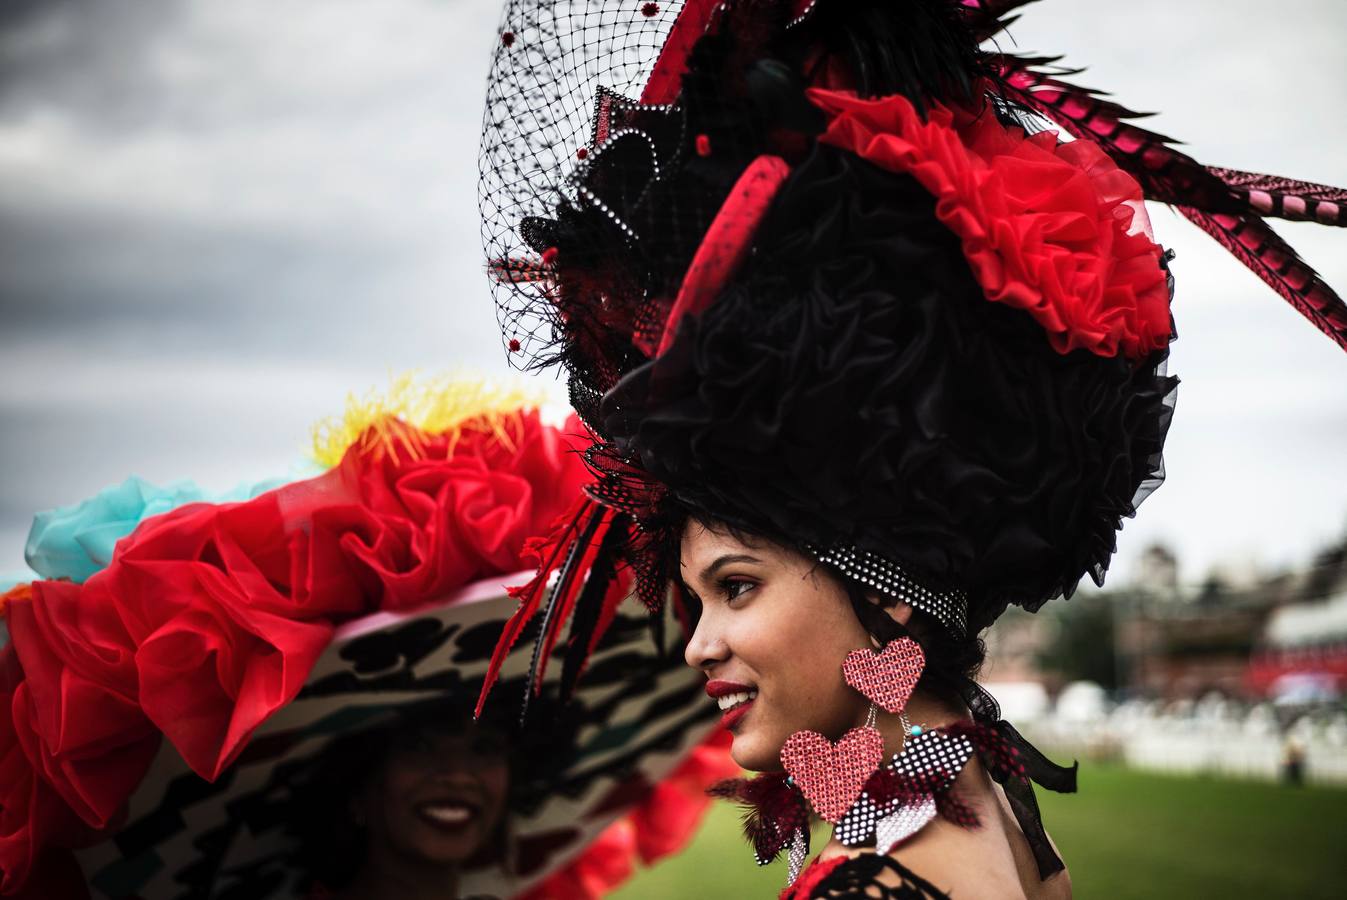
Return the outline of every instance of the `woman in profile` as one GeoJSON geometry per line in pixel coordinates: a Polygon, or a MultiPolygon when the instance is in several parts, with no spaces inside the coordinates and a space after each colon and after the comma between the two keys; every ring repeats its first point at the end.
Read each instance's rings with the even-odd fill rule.
{"type": "MultiPolygon", "coordinates": [[[[1065,867],[1040,819],[1032,785],[1073,792],[1076,770],[1055,765],[1021,738],[974,679],[984,656],[979,635],[1012,603],[1029,611],[1073,593],[1085,575],[1102,584],[1122,522],[1163,479],[1162,455],[1178,381],[1165,373],[1172,330],[1169,255],[1154,240],[1143,199],[1175,202],[1340,344],[1347,347],[1347,306],[1267,227],[1263,214],[1301,215],[1337,190],[1203,166],[1125,121],[1132,115],[1027,58],[979,49],[1015,0],[762,0],[570,7],[515,0],[507,4],[487,100],[482,182],[488,257],[509,348],[527,364],[562,363],[575,407],[595,435],[586,457],[599,479],[547,558],[620,559],[640,576],[640,594],[655,608],[668,593],[692,633],[684,657],[701,674],[733,737],[734,761],[761,774],[717,789],[749,807],[746,828],[758,863],[788,855],[792,897],[1065,898],[1072,892],[1065,867]],[[810,821],[830,822],[833,838],[808,870],[810,821]]],[[[562,575],[554,592],[527,597],[510,632],[541,611],[544,643],[584,589],[562,575]]]]}

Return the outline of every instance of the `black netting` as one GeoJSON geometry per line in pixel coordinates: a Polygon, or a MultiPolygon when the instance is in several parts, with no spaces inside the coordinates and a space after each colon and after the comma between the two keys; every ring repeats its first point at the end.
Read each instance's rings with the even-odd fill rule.
{"type": "Polygon", "coordinates": [[[598,395],[652,354],[693,254],[714,256],[714,248],[700,246],[714,216],[752,161],[762,154],[802,159],[823,118],[804,97],[804,85],[846,69],[862,94],[904,92],[921,107],[925,97],[970,96],[981,73],[976,48],[963,26],[961,6],[948,0],[861,0],[817,5],[799,0],[737,0],[729,3],[547,2],[508,0],[501,23],[487,93],[480,161],[480,198],[484,242],[503,340],[513,366],[529,369],[562,362],[569,370],[576,407],[588,419],[598,395]]]}
{"type": "Polygon", "coordinates": [[[503,339],[513,365],[526,368],[552,359],[561,343],[552,278],[544,277],[552,262],[543,255],[556,244],[555,221],[559,204],[584,205],[584,184],[589,172],[611,154],[623,155],[623,167],[651,149],[649,140],[623,128],[634,101],[639,99],[661,48],[684,3],[538,2],[534,0],[508,0],[502,17],[487,91],[481,148],[479,194],[483,237],[503,339]]]}
{"type": "Polygon", "coordinates": [[[1158,480],[1173,381],[1163,377],[1160,353],[1141,359],[1060,352],[1024,310],[988,303],[956,235],[933,215],[933,196],[915,180],[853,164],[851,151],[817,152],[826,117],[808,87],[906,98],[920,119],[939,106],[1019,130],[1026,121],[976,46],[990,12],[953,0],[741,0],[653,3],[508,0],[488,88],[481,161],[483,233],[504,343],[516,368],[565,367],[573,406],[600,438],[585,458],[598,477],[590,496],[636,522],[624,558],[639,574],[644,598],[657,604],[670,561],[665,540],[689,511],[801,545],[856,548],[894,562],[927,585],[977,591],[975,629],[1012,602],[1031,608],[1074,587],[1084,573],[1102,579],[1120,522],[1158,480]],[[749,195],[765,161],[784,172],[757,207],[749,195]]]}

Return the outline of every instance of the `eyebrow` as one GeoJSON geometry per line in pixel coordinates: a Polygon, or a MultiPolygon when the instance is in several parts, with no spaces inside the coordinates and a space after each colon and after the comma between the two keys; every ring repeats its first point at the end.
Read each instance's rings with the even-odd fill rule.
{"type": "Polygon", "coordinates": [[[710,581],[721,568],[734,563],[742,562],[761,563],[760,559],[748,554],[726,554],[717,558],[704,568],[700,575],[700,580],[704,583],[710,581]]]}

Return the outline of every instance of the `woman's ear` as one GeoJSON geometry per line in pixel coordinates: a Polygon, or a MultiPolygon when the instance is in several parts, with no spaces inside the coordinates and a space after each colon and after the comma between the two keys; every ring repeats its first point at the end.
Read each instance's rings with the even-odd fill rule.
{"type": "Polygon", "coordinates": [[[895,602],[890,601],[890,605],[886,605],[883,598],[875,592],[867,590],[865,594],[866,599],[880,608],[894,621],[906,629],[913,613],[912,605],[901,601],[895,602]]]}

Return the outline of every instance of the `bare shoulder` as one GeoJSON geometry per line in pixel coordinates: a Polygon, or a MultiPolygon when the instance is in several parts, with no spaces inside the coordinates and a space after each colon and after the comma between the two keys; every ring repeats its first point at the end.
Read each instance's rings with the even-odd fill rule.
{"type": "Polygon", "coordinates": [[[1072,897],[1070,876],[1065,870],[1044,880],[1039,877],[1037,862],[1002,791],[974,761],[961,774],[956,784],[962,799],[976,810],[981,826],[970,830],[938,817],[892,853],[902,866],[934,884],[947,894],[966,900],[1068,900],[1072,897]]]}
{"type": "Polygon", "coordinates": [[[967,829],[936,818],[912,839],[893,851],[891,855],[904,867],[939,887],[945,893],[963,900],[1029,900],[1017,872],[1014,857],[1002,836],[998,835],[995,828],[967,829]]]}

